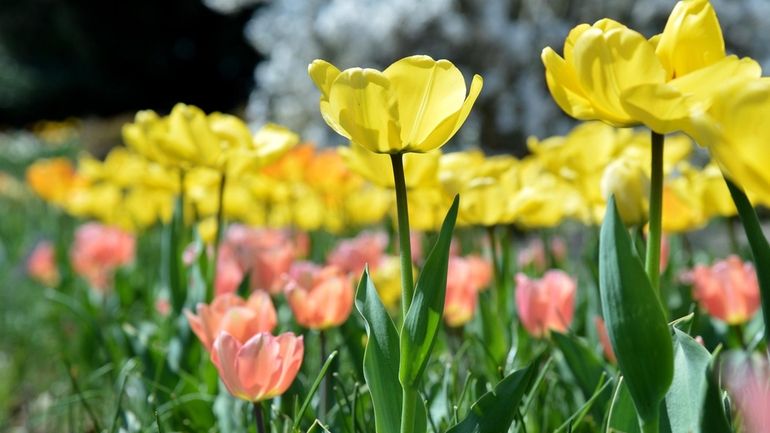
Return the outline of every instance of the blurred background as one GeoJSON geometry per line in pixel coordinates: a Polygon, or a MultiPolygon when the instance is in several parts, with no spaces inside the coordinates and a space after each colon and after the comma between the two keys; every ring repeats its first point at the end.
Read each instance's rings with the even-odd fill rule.
{"type": "MultiPolygon", "coordinates": [[[[482,75],[486,82],[470,123],[463,129],[454,146],[480,145],[492,152],[525,152],[524,141],[528,135],[545,136],[565,132],[573,125],[551,100],[544,84],[540,52],[544,46],[559,46],[572,26],[606,17],[617,19],[649,36],[662,29],[674,0],[424,0],[294,0],[272,1],[238,0],[137,0],[117,3],[76,0],[6,0],[0,3],[0,128],[5,129],[50,129],[61,124],[39,124],[40,120],[65,121],[83,134],[87,145],[98,153],[120,141],[119,126],[142,108],[167,113],[176,101],[197,105],[207,111],[224,111],[244,115],[254,128],[270,120],[299,131],[305,139],[326,145],[339,144],[317,112],[317,93],[306,73],[307,64],[315,58],[325,58],[341,68],[359,66],[382,68],[401,57],[419,52],[454,61],[469,78],[474,72],[482,75]]],[[[770,58],[770,33],[761,30],[761,18],[770,15],[770,2],[763,0],[718,0],[712,1],[723,27],[729,51],[752,56],[767,68],[770,58]]]]}

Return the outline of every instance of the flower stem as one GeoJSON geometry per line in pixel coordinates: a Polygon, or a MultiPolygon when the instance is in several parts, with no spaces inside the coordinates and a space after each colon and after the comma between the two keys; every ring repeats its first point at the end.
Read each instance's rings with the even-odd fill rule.
{"type": "Polygon", "coordinates": [[[226,172],[223,171],[221,175],[218,192],[218,201],[216,217],[216,222],[213,257],[213,262],[210,267],[211,271],[207,288],[207,293],[206,300],[207,302],[213,299],[214,288],[214,284],[216,280],[216,276],[218,269],[218,265],[219,247],[223,231],[222,227],[224,218],[224,196],[227,177],[226,176],[226,172]]]}
{"type": "Polygon", "coordinates": [[[256,428],[258,433],[266,433],[266,428],[263,416],[262,410],[262,406],[260,401],[253,402],[253,411],[255,419],[256,428]]]}
{"type": "Polygon", "coordinates": [[[402,433],[412,433],[415,429],[415,410],[417,402],[417,390],[409,387],[404,387],[402,393],[402,411],[400,431],[402,433]]]}
{"type": "Polygon", "coordinates": [[[660,416],[657,412],[654,416],[650,417],[652,419],[645,420],[641,420],[640,424],[641,426],[642,433],[659,433],[660,416]]]}
{"type": "Polygon", "coordinates": [[[649,229],[645,268],[653,288],[659,296],[659,274],[661,242],[662,198],[664,136],[655,132],[651,132],[651,139],[652,157],[651,172],[651,180],[649,206],[649,229]]]}
{"type": "Polygon", "coordinates": [[[408,209],[406,185],[403,164],[403,158],[402,154],[392,154],[391,159],[393,171],[396,196],[398,226],[399,242],[399,248],[401,263],[402,299],[402,319],[405,319],[413,298],[414,284],[412,269],[411,248],[408,209]]]}
{"type": "MultiPolygon", "coordinates": [[[[326,375],[324,375],[320,385],[320,394],[319,399],[320,401],[318,419],[325,420],[327,409],[328,387],[328,381],[326,375]]],[[[321,370],[326,362],[327,342],[326,339],[326,334],[324,330],[319,331],[320,352],[321,370]]]]}

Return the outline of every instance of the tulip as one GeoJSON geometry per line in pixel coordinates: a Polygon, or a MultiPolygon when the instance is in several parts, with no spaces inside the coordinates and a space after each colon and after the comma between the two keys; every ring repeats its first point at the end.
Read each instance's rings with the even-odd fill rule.
{"type": "Polygon", "coordinates": [[[391,154],[411,152],[425,153],[443,146],[459,129],[465,121],[481,89],[483,81],[479,75],[474,75],[467,98],[465,81],[460,71],[448,60],[435,60],[427,56],[418,55],[404,58],[394,63],[382,72],[372,69],[353,68],[341,71],[326,61],[316,60],[309,65],[308,72],[321,93],[320,109],[326,123],[338,133],[372,152],[391,154]]]}
{"type": "Polygon", "coordinates": [[[765,433],[770,431],[770,384],[770,362],[766,356],[760,355],[755,355],[745,359],[739,359],[744,355],[732,355],[723,366],[723,375],[726,388],[733,397],[739,412],[742,416],[743,424],[746,433],[765,433]]]}
{"type": "Polygon", "coordinates": [[[598,316],[594,318],[594,323],[599,337],[600,343],[602,347],[605,358],[612,363],[618,362],[614,353],[605,324],[605,323],[601,317],[598,316]]]}
{"type": "Polygon", "coordinates": [[[116,269],[131,262],[134,258],[136,241],[134,236],[119,229],[102,225],[97,223],[88,223],[81,226],[76,230],[75,239],[70,251],[73,270],[88,281],[91,287],[100,291],[105,291],[109,286],[109,280],[116,269]]]}
{"type": "Polygon", "coordinates": [[[61,205],[67,202],[69,193],[83,180],[78,177],[71,161],[65,158],[54,158],[50,159],[36,161],[26,170],[26,178],[27,182],[35,193],[45,200],[55,204],[61,205]]]}
{"type": "Polygon", "coordinates": [[[358,276],[363,272],[364,267],[368,265],[370,271],[374,271],[378,266],[388,244],[388,238],[386,234],[382,232],[363,232],[355,238],[341,241],[333,251],[328,256],[327,263],[338,267],[341,271],[358,276]]]}
{"type": "Polygon", "coordinates": [[[285,291],[288,302],[294,314],[296,321],[302,326],[312,329],[323,330],[340,325],[346,321],[351,312],[354,300],[354,288],[350,278],[334,266],[320,267],[309,262],[299,262],[294,264],[288,273],[285,291]]]}
{"type": "Polygon", "coordinates": [[[601,187],[603,195],[607,198],[614,193],[618,210],[623,221],[627,225],[636,225],[646,223],[649,204],[648,196],[650,180],[644,168],[634,159],[625,157],[614,161],[607,166],[601,180],[601,187]]]}
{"type": "Polygon", "coordinates": [[[770,79],[763,78],[755,80],[733,80],[716,95],[713,104],[707,112],[696,114],[694,118],[695,137],[698,142],[707,147],[725,175],[751,195],[755,194],[767,198],[770,190],[770,175],[766,168],[770,162],[770,148],[766,145],[770,137],[770,124],[764,120],[770,107],[770,79]]]}
{"type": "Polygon", "coordinates": [[[48,286],[55,286],[58,282],[60,277],[55,260],[55,250],[53,244],[48,241],[41,241],[34,248],[27,261],[27,274],[35,280],[48,286]]]}
{"type": "Polygon", "coordinates": [[[760,298],[757,276],[753,266],[750,262],[743,263],[739,257],[732,255],[724,260],[717,262],[710,267],[698,264],[685,279],[693,284],[694,296],[707,311],[711,315],[731,325],[741,324],[749,320],[757,310],[759,306],[760,298]]]}
{"type": "Polygon", "coordinates": [[[293,333],[285,333],[276,337],[262,331],[244,342],[225,331],[219,333],[213,344],[212,356],[220,376],[229,392],[235,397],[252,402],[258,402],[275,397],[284,393],[294,380],[302,364],[304,352],[303,336],[296,337],[293,333]]]}
{"type": "Polygon", "coordinates": [[[449,327],[460,327],[471,320],[475,311],[478,298],[478,292],[489,285],[492,273],[491,264],[487,261],[477,256],[470,256],[466,258],[454,256],[449,259],[444,312],[444,320],[449,327]]]}
{"type": "Polygon", "coordinates": [[[226,332],[240,343],[244,343],[256,334],[263,332],[271,332],[277,324],[277,314],[268,294],[262,291],[255,291],[246,301],[232,292],[216,296],[210,305],[202,303],[196,304],[196,315],[188,310],[184,311],[191,328],[206,349],[211,352],[216,337],[222,332],[226,332]]]}
{"type": "Polygon", "coordinates": [[[515,277],[516,283],[516,301],[518,314],[525,329],[532,335],[539,338],[547,335],[550,330],[564,332],[572,322],[576,284],[574,280],[561,270],[548,270],[541,279],[531,279],[519,272],[515,277]]]}

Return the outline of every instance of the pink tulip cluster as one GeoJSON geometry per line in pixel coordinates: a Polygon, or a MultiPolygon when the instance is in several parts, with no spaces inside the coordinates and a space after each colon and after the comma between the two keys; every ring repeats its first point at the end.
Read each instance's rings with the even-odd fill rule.
{"type": "Polygon", "coordinates": [[[88,223],[81,226],[76,230],[74,242],[71,248],[70,254],[73,270],[79,275],[88,281],[91,287],[102,292],[106,291],[111,285],[111,279],[116,269],[130,263],[134,260],[136,239],[133,235],[117,228],[107,226],[97,223],[88,223]]]}
{"type": "Polygon", "coordinates": [[[546,337],[551,329],[560,332],[566,331],[572,321],[577,284],[571,277],[561,270],[548,270],[541,279],[532,279],[521,273],[516,275],[516,291],[515,295],[517,309],[521,323],[530,334],[535,337],[546,337]]]}
{"type": "Polygon", "coordinates": [[[683,275],[683,280],[692,284],[694,297],[709,314],[731,325],[746,323],[759,308],[760,296],[756,273],[752,264],[742,262],[739,257],[732,255],[724,260],[719,261],[710,266],[698,265],[690,272],[683,275]]]}
{"type": "Polygon", "coordinates": [[[449,327],[460,327],[471,320],[475,311],[478,299],[478,293],[489,286],[492,278],[492,264],[480,256],[472,255],[465,257],[453,256],[449,258],[445,301],[444,308],[444,320],[449,327]]]}
{"type": "Polygon", "coordinates": [[[277,315],[269,295],[264,291],[254,291],[247,301],[232,293],[227,293],[217,296],[210,305],[198,304],[196,314],[184,311],[192,329],[206,349],[210,352],[211,359],[229,392],[238,398],[255,402],[274,397],[285,392],[293,381],[300,368],[304,354],[304,338],[287,332],[275,337],[271,333],[277,323],[277,315]]]}
{"type": "Polygon", "coordinates": [[[341,241],[333,251],[329,255],[327,259],[327,263],[335,266],[342,271],[359,277],[368,264],[370,271],[376,269],[382,258],[388,243],[388,239],[386,234],[381,232],[363,232],[355,238],[341,241]]]}
{"type": "Polygon", "coordinates": [[[300,239],[293,239],[288,231],[269,229],[255,229],[240,225],[232,225],[228,229],[219,250],[215,285],[216,293],[221,294],[235,292],[245,276],[250,273],[250,286],[252,290],[266,290],[273,294],[280,292],[283,275],[287,272],[296,258],[303,255],[302,248],[304,242],[300,239]]]}
{"type": "Polygon", "coordinates": [[[27,261],[27,274],[33,279],[44,285],[51,286],[57,285],[60,278],[59,272],[55,262],[55,250],[53,244],[49,241],[41,241],[34,248],[27,261]]]}

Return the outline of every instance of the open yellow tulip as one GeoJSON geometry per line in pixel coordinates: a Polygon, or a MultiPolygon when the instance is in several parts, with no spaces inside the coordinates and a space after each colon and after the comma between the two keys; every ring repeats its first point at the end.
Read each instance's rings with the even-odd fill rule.
{"type": "Polygon", "coordinates": [[[322,60],[314,60],[307,71],[321,92],[320,109],[325,122],[338,133],[370,151],[378,153],[395,154],[410,152],[424,153],[441,147],[456,133],[465,121],[482,87],[482,77],[474,75],[467,98],[465,81],[460,71],[448,60],[433,60],[430,56],[418,55],[401,59],[382,71],[371,69],[351,68],[340,72],[334,65],[322,60]]]}

